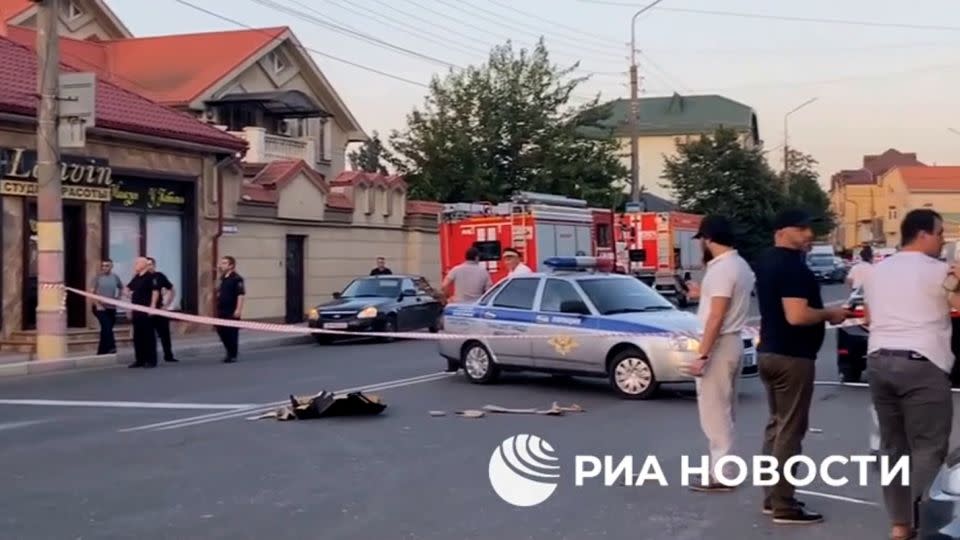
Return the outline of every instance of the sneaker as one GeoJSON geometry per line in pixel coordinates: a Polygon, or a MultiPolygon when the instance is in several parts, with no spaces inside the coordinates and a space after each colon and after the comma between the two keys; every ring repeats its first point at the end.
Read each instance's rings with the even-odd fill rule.
{"type": "Polygon", "coordinates": [[[775,512],[773,516],[773,522],[783,524],[811,524],[823,522],[823,516],[818,513],[809,511],[802,507],[798,507],[787,511],[775,512]]]}
{"type": "MultiPolygon", "coordinates": [[[[773,511],[772,506],[768,503],[764,503],[762,513],[766,515],[773,515],[773,511]]],[[[802,509],[806,504],[800,501],[795,501],[795,504],[802,509]]]]}
{"type": "Polygon", "coordinates": [[[714,482],[707,485],[703,485],[695,484],[688,487],[693,491],[711,493],[728,492],[733,491],[734,487],[732,486],[728,486],[718,482],[714,482]]]}
{"type": "Polygon", "coordinates": [[[179,360],[175,358],[168,358],[170,359],[165,359],[165,362],[171,363],[175,363],[179,362],[179,360]]]}

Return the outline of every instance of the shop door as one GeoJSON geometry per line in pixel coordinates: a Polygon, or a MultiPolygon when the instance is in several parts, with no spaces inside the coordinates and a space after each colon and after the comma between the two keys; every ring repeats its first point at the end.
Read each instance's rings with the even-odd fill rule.
{"type": "MultiPolygon", "coordinates": [[[[64,205],[62,213],[64,234],[64,281],[66,286],[86,291],[86,269],[84,212],[81,205],[64,205]]],[[[35,202],[28,203],[25,255],[25,274],[23,325],[24,330],[36,329],[36,313],[38,298],[37,208],[35,202]]],[[[86,302],[83,297],[70,293],[67,297],[67,326],[73,328],[86,328],[86,302]]]]}
{"type": "Polygon", "coordinates": [[[286,239],[286,315],[285,319],[286,323],[298,323],[303,321],[305,304],[304,293],[304,237],[289,235],[286,239]]]}

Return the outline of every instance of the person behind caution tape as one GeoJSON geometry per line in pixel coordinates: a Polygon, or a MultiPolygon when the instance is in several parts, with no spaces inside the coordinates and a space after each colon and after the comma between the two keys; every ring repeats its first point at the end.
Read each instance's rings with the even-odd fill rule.
{"type": "Polygon", "coordinates": [[[909,486],[902,486],[897,478],[883,489],[885,504],[891,523],[892,539],[911,538],[917,523],[917,505],[923,499],[947,455],[953,415],[950,375],[955,359],[951,346],[952,331],[951,308],[960,309],[960,269],[938,259],[944,246],[944,224],[941,215],[930,209],[915,209],[906,214],[900,226],[902,250],[875,265],[864,285],[864,319],[869,328],[867,374],[880,432],[880,454],[887,457],[892,465],[904,456],[909,456],[909,486]]]}
{"type": "MultiPolygon", "coordinates": [[[[732,224],[723,216],[713,215],[704,218],[694,239],[701,239],[706,270],[701,284],[689,282],[690,296],[699,300],[698,316],[704,331],[699,348],[700,358],[691,365],[690,372],[696,379],[698,409],[702,429],[708,440],[710,455],[709,481],[704,485],[692,485],[690,489],[707,492],[731,491],[731,488],[718,481],[713,472],[719,460],[729,455],[733,449],[735,433],[734,425],[737,396],[737,382],[740,376],[744,346],[741,334],[746,326],[755,276],[749,265],[734,248],[734,234],[732,224]]],[[[726,470],[725,478],[733,478],[736,473],[726,470]]]]}
{"type": "MultiPolygon", "coordinates": [[[[132,320],[135,361],[128,366],[132,368],[157,368],[157,357],[155,329],[150,315],[142,311],[134,310],[131,315],[132,320]]],[[[134,263],[134,276],[127,285],[127,290],[132,304],[156,309],[160,295],[160,287],[155,275],[149,271],[150,265],[148,260],[144,257],[138,257],[134,263]]]]}
{"type": "MultiPolygon", "coordinates": [[[[233,256],[224,256],[220,261],[218,267],[221,273],[221,279],[217,295],[217,317],[221,319],[241,320],[245,294],[245,285],[244,280],[236,271],[236,262],[233,256]]],[[[239,332],[239,328],[228,326],[216,326],[218,335],[226,350],[226,355],[223,363],[233,363],[237,361],[239,332]]]]}
{"type": "Polygon", "coordinates": [[[449,291],[452,286],[454,290],[451,301],[455,303],[472,303],[477,301],[486,291],[492,287],[492,280],[486,268],[480,264],[480,252],[476,247],[470,247],[465,254],[465,261],[451,270],[442,282],[441,288],[447,296],[450,296],[449,291]]]}
{"type": "MultiPolygon", "coordinates": [[[[117,310],[115,305],[102,303],[96,300],[92,300],[92,312],[97,319],[100,327],[99,341],[97,351],[97,355],[111,354],[116,353],[116,344],[114,332],[117,310]]],[[[116,300],[120,299],[124,291],[124,287],[120,278],[113,270],[113,262],[109,259],[101,260],[100,273],[92,280],[90,292],[101,297],[116,300]]]]}
{"type": "MultiPolygon", "coordinates": [[[[149,264],[149,270],[156,277],[157,283],[160,288],[160,300],[158,306],[159,309],[166,311],[170,310],[173,306],[176,295],[174,286],[166,275],[158,270],[156,264],[156,260],[152,257],[147,257],[149,264]]],[[[159,339],[164,355],[164,361],[172,363],[179,361],[173,355],[170,329],[170,318],[160,315],[154,315],[152,318],[156,334],[159,339]]]]}

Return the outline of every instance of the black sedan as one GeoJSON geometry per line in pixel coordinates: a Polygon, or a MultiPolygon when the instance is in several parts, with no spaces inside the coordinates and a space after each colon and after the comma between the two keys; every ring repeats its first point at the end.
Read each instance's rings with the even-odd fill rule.
{"type": "Polygon", "coordinates": [[[827,254],[813,254],[808,257],[807,263],[810,269],[815,275],[819,281],[827,283],[840,283],[844,282],[847,276],[847,271],[842,264],[838,264],[834,256],[827,254]]]}
{"type": "MultiPolygon", "coordinates": [[[[441,297],[422,276],[407,275],[382,275],[354,279],[343,291],[333,293],[334,300],[317,306],[308,313],[309,327],[341,331],[364,332],[403,332],[425,330],[436,333],[440,327],[443,308],[441,297]]],[[[320,343],[328,343],[343,335],[315,333],[315,338],[320,343]]]]}
{"type": "MultiPolygon", "coordinates": [[[[837,336],[837,361],[839,373],[843,382],[860,382],[862,374],[865,370],[869,335],[868,327],[864,325],[856,325],[839,328],[837,336]]],[[[844,307],[854,312],[855,316],[863,317],[863,298],[861,289],[857,289],[850,296],[844,307]]],[[[953,334],[952,339],[952,349],[955,355],[960,357],[960,313],[953,311],[952,316],[953,334]]],[[[954,387],[960,387],[960,362],[956,362],[950,377],[954,387]]]]}

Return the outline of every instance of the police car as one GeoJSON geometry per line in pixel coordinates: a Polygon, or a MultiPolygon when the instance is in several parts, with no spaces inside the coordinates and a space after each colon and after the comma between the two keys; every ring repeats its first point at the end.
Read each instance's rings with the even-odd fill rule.
{"type": "MultiPolygon", "coordinates": [[[[694,314],[678,309],[652,288],[633,277],[602,271],[603,261],[592,257],[554,257],[544,263],[554,271],[508,277],[498,283],[475,303],[447,305],[444,312],[444,333],[457,335],[456,339],[439,340],[439,354],[448,360],[450,371],[462,368],[468,380],[475,383],[490,383],[503,371],[532,371],[606,378],[617,393],[628,399],[649,399],[663,383],[693,382],[693,377],[684,372],[684,366],[698,358],[699,338],[702,334],[701,324],[694,314]]],[[[745,333],[742,375],[748,377],[757,375],[756,351],[753,337],[745,333]]]]}

